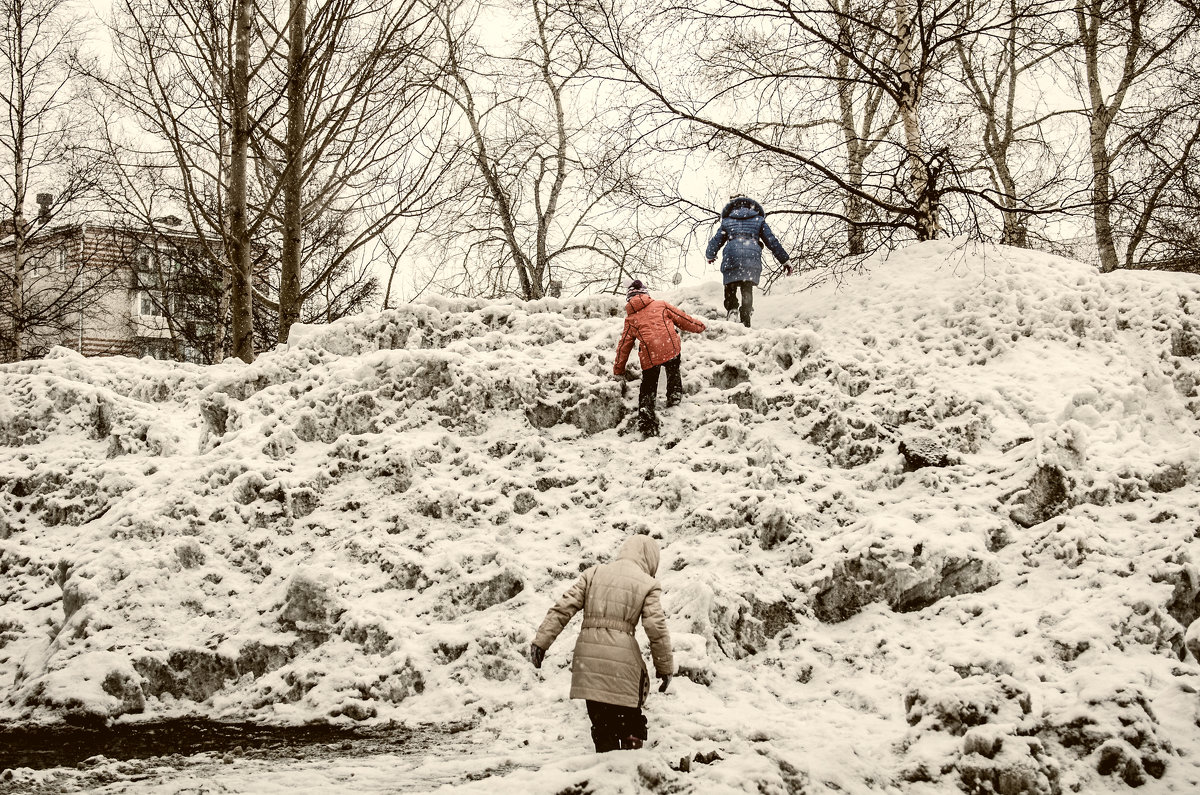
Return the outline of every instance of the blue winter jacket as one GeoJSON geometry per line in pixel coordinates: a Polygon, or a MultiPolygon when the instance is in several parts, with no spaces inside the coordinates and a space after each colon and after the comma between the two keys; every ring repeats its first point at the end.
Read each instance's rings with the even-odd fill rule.
{"type": "Polygon", "coordinates": [[[745,196],[731,200],[722,211],[720,228],[709,242],[706,251],[706,259],[713,260],[721,247],[725,246],[721,267],[724,284],[746,280],[758,285],[762,269],[761,252],[764,244],[769,247],[777,260],[782,264],[789,260],[789,255],[767,224],[764,211],[759,203],[745,196]]]}

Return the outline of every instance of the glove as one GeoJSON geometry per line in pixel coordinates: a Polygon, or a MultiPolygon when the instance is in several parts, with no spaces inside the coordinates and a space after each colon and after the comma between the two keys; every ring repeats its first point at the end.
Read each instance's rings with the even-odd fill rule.
{"type": "Polygon", "coordinates": [[[708,259],[707,262],[710,265],[714,264],[716,261],[714,257],[713,259],[708,259]]]}
{"type": "Polygon", "coordinates": [[[785,274],[788,276],[791,276],[793,272],[793,267],[789,264],[785,264],[784,267],[785,274]]]}
{"type": "Polygon", "coordinates": [[[673,677],[670,675],[659,675],[660,683],[658,692],[663,693],[667,691],[671,681],[673,677]]]}
{"type": "Polygon", "coordinates": [[[545,657],[545,650],[536,645],[531,643],[530,648],[530,658],[535,668],[540,669],[545,657]]]}

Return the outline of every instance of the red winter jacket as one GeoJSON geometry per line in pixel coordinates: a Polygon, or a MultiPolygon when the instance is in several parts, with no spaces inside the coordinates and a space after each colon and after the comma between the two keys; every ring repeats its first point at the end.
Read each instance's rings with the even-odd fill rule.
{"type": "Polygon", "coordinates": [[[695,333],[703,332],[706,327],[703,322],[692,317],[665,301],[653,299],[647,294],[638,294],[627,302],[624,329],[618,345],[613,371],[617,376],[624,375],[626,363],[635,339],[639,342],[639,360],[643,371],[671,360],[681,353],[681,341],[676,327],[695,333]]]}

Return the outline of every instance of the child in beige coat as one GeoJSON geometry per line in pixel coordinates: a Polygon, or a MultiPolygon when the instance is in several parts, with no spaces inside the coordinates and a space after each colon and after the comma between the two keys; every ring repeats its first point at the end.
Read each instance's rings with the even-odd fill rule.
{"type": "Polygon", "coordinates": [[[641,710],[649,689],[649,676],[634,631],[639,620],[649,640],[660,693],[667,690],[674,668],[670,638],[660,600],[661,588],[655,577],[660,557],[658,544],[646,534],[628,537],[614,561],[589,568],[549,612],[539,628],[530,649],[532,663],[539,669],[547,650],[576,612],[583,610],[583,624],[573,653],[571,699],[585,699],[592,724],[592,736],[597,752],[641,748],[648,736],[646,720],[641,710]]]}

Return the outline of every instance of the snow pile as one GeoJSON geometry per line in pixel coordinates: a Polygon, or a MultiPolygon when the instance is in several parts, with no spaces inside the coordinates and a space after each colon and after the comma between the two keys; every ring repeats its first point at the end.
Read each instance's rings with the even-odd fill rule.
{"type": "Polygon", "coordinates": [[[1187,793],[1197,787],[1200,576],[1191,552],[1200,501],[1200,287],[1186,276],[1157,273],[1096,274],[1090,266],[1029,252],[938,243],[910,248],[841,284],[759,298],[753,330],[723,321],[716,283],[662,295],[710,325],[684,342],[685,403],[662,413],[663,437],[643,441],[631,426],[636,382],[625,397],[610,371],[624,309],[616,297],[514,304],[440,300],[327,326],[295,329],[290,344],[250,364],[206,368],[130,359],[85,360],[62,349],[45,361],[0,367],[0,717],[128,720],[185,713],[275,721],[323,720],[461,723],[470,738],[457,782],[436,765],[409,775],[466,791],[525,788],[529,792],[730,791],[1074,792],[1144,784],[1187,793]],[[650,699],[651,747],[638,753],[591,756],[582,706],[566,700],[574,621],[537,673],[523,656],[543,613],[583,569],[612,555],[628,533],[660,538],[664,593],[680,675],[670,694],[650,699]]]}

